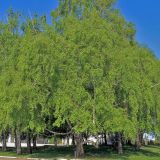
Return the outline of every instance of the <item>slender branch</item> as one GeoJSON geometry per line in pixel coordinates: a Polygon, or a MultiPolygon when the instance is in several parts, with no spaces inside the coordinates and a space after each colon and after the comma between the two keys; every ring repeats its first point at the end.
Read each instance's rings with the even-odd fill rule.
{"type": "Polygon", "coordinates": [[[72,133],[72,131],[70,131],[66,133],[61,133],[52,131],[48,129],[45,130],[54,135],[68,135],[72,133]]]}
{"type": "Polygon", "coordinates": [[[66,120],[67,123],[71,131],[73,130],[73,128],[70,122],[68,121],[70,120],[66,120]]]}
{"type": "Polygon", "coordinates": [[[160,85],[160,83],[158,83],[152,86],[150,87],[153,88],[160,85]]]}
{"type": "Polygon", "coordinates": [[[44,136],[48,138],[52,138],[54,136],[50,136],[43,133],[39,133],[39,135],[44,136]]]}

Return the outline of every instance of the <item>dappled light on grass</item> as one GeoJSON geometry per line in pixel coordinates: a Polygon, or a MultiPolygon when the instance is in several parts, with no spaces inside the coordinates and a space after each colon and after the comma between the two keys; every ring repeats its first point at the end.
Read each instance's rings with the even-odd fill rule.
{"type": "MultiPolygon", "coordinates": [[[[85,146],[86,154],[86,155],[84,158],[88,160],[124,160],[159,160],[160,154],[160,146],[148,146],[142,147],[142,148],[139,152],[135,151],[134,150],[132,147],[126,146],[124,148],[124,154],[122,155],[118,155],[117,152],[112,149],[108,147],[101,147],[98,149],[92,146],[85,146]]],[[[40,147],[30,155],[29,155],[26,153],[22,155],[19,156],[19,158],[40,158],[51,159],[55,159],[55,160],[60,158],[69,159],[67,160],[74,158],[73,151],[73,147],[60,147],[56,148],[52,147],[40,147]]],[[[14,149],[8,149],[8,151],[6,152],[0,152],[0,156],[16,156],[15,151],[14,149]]],[[[27,148],[23,148],[24,153],[26,149],[27,148]]]]}

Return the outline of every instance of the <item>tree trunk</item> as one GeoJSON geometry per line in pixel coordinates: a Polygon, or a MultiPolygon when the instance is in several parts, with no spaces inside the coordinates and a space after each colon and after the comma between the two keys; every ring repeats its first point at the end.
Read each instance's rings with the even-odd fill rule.
{"type": "Polygon", "coordinates": [[[21,146],[21,134],[19,129],[16,129],[16,152],[17,154],[21,154],[22,153],[21,146]]]}
{"type": "Polygon", "coordinates": [[[116,135],[117,139],[116,137],[117,141],[117,146],[118,154],[123,154],[122,140],[121,133],[117,133],[116,135]]]}
{"type": "Polygon", "coordinates": [[[138,133],[136,138],[135,145],[135,150],[138,151],[140,150],[141,145],[140,134],[138,133]]]}
{"type": "Polygon", "coordinates": [[[17,148],[17,138],[16,134],[16,130],[15,128],[14,133],[15,145],[16,150],[17,148]]]}
{"type": "Polygon", "coordinates": [[[57,137],[58,136],[54,135],[54,144],[56,148],[57,146],[57,137]]]}
{"type": "Polygon", "coordinates": [[[104,134],[104,143],[106,147],[107,145],[107,137],[105,132],[104,134]]]}
{"type": "Polygon", "coordinates": [[[37,144],[36,139],[37,141],[37,135],[33,135],[33,149],[37,150],[35,149],[37,149],[37,144]]]}
{"type": "Polygon", "coordinates": [[[69,147],[69,135],[67,135],[67,147],[69,147]]]}
{"type": "Polygon", "coordinates": [[[84,153],[83,142],[83,138],[81,134],[75,134],[74,138],[75,136],[76,147],[75,154],[75,158],[80,158],[84,157],[84,153]]]}
{"type": "Polygon", "coordinates": [[[141,146],[143,143],[143,133],[142,131],[139,135],[140,139],[141,146]]]}
{"type": "Polygon", "coordinates": [[[75,138],[73,133],[72,138],[72,145],[75,146],[75,138]]]}
{"type": "Polygon", "coordinates": [[[7,149],[6,139],[7,137],[6,138],[6,134],[3,130],[2,135],[2,151],[4,151],[4,153],[7,149]]]}
{"type": "Polygon", "coordinates": [[[97,139],[95,145],[96,148],[99,149],[99,137],[97,135],[96,138],[97,139]]]}
{"type": "Polygon", "coordinates": [[[128,139],[126,143],[127,145],[132,146],[132,143],[130,139],[128,139]]]}
{"type": "Polygon", "coordinates": [[[31,135],[28,131],[27,136],[27,150],[28,154],[32,154],[31,140],[31,135]]]}
{"type": "Polygon", "coordinates": [[[95,148],[98,149],[99,149],[99,144],[98,139],[95,144],[95,148]]]}

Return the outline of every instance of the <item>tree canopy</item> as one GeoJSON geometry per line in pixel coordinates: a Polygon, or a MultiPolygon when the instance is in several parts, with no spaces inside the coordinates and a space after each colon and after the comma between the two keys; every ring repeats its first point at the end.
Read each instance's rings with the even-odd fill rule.
{"type": "MultiPolygon", "coordinates": [[[[59,132],[69,132],[77,137],[77,146],[84,135],[97,135],[105,133],[117,134],[123,136],[127,139],[131,139],[137,143],[139,135],[145,132],[153,132],[158,135],[160,131],[160,84],[160,62],[150,49],[139,44],[135,39],[136,30],[133,24],[126,21],[119,11],[113,7],[114,0],[59,0],[59,7],[51,13],[53,22],[51,26],[48,24],[45,16],[39,17],[36,14],[32,19],[28,18],[22,23],[19,14],[11,9],[8,14],[8,22],[0,22],[0,99],[1,103],[0,108],[0,131],[18,130],[21,133],[31,131],[36,134],[48,131],[49,129],[52,133],[59,132]]],[[[79,156],[83,155],[83,150],[77,151],[79,156]]],[[[79,147],[83,147],[83,143],[81,143],[79,147]]]]}

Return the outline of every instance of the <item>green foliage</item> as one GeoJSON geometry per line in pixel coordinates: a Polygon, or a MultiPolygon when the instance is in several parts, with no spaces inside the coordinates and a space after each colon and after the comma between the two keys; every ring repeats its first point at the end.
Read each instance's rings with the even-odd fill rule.
{"type": "Polygon", "coordinates": [[[119,132],[128,138],[135,139],[137,133],[142,132],[151,132],[160,133],[160,97],[159,93],[160,89],[160,78],[159,61],[150,50],[145,47],[139,45],[134,38],[135,30],[133,24],[126,22],[119,12],[112,7],[114,0],[91,0],[87,1],[73,0],[64,0],[59,2],[59,6],[56,10],[52,12],[53,22],[52,26],[47,25],[46,16],[40,17],[36,15],[31,19],[28,18],[24,23],[20,25],[19,14],[10,9],[7,23],[0,23],[0,91],[0,99],[1,103],[0,108],[0,130],[5,130],[8,128],[14,129],[18,127],[23,131],[30,129],[37,133],[42,132],[46,129],[70,130],[75,133],[94,135],[105,132],[112,133],[119,132]]]}

